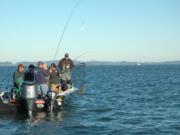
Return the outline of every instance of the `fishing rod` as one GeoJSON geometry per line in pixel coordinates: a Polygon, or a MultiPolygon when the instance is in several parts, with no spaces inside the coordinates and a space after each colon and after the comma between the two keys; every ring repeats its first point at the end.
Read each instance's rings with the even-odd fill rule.
{"type": "Polygon", "coordinates": [[[87,51],[83,53],[73,59],[73,61],[75,61],[82,57],[83,56],[91,52],[92,51],[87,51]]]}
{"type": "Polygon", "coordinates": [[[54,59],[52,60],[55,60],[59,51],[62,41],[64,37],[64,35],[67,29],[70,22],[75,11],[81,0],[78,0],[77,2],[71,11],[69,16],[67,20],[63,29],[63,31],[60,37],[60,38],[57,48],[55,52],[54,59]]]}
{"type": "Polygon", "coordinates": [[[73,71],[73,70],[82,66],[85,66],[85,63],[79,63],[75,65],[74,64],[73,68],[64,70],[65,71],[61,71],[60,74],[62,74],[68,71],[73,71]]]}

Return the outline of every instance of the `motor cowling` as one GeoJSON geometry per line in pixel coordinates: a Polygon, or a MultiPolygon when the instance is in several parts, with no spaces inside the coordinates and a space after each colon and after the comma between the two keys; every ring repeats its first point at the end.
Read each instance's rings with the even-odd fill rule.
{"type": "Polygon", "coordinates": [[[25,99],[36,99],[38,94],[37,86],[34,82],[30,82],[26,81],[28,82],[24,82],[22,86],[21,92],[21,96],[25,99]]]}

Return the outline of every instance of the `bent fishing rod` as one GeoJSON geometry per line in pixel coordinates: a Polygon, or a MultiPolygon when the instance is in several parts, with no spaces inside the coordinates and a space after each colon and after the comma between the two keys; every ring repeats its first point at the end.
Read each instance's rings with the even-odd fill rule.
{"type": "Polygon", "coordinates": [[[62,43],[62,41],[64,37],[65,33],[72,18],[75,11],[81,0],[78,0],[77,2],[71,11],[69,16],[67,20],[63,29],[63,31],[60,37],[60,38],[57,48],[55,52],[54,59],[53,60],[57,59],[56,58],[62,43]]]}

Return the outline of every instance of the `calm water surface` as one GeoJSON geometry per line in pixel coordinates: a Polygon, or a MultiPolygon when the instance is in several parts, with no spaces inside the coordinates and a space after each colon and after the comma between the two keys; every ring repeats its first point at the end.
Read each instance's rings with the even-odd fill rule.
{"type": "MultiPolygon", "coordinates": [[[[30,118],[26,117],[21,114],[9,113],[4,113],[2,108],[0,108],[0,135],[25,135],[27,134],[38,135],[42,134],[47,135],[80,135],[78,134],[87,135],[154,135],[165,135],[169,134],[176,135],[180,134],[180,66],[173,66],[169,65],[170,66],[93,66],[88,66],[86,69],[86,93],[83,95],[74,94],[66,98],[62,111],[51,114],[43,113],[39,113],[30,118]]],[[[4,89],[12,87],[12,74],[15,68],[11,67],[5,68],[0,66],[0,89],[4,89]]]]}

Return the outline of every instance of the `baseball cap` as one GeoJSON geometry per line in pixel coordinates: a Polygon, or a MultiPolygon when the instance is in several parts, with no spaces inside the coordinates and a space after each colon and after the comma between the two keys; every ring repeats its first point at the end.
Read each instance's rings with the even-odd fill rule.
{"type": "Polygon", "coordinates": [[[67,53],[65,53],[65,57],[69,57],[69,54],[67,53]]]}

